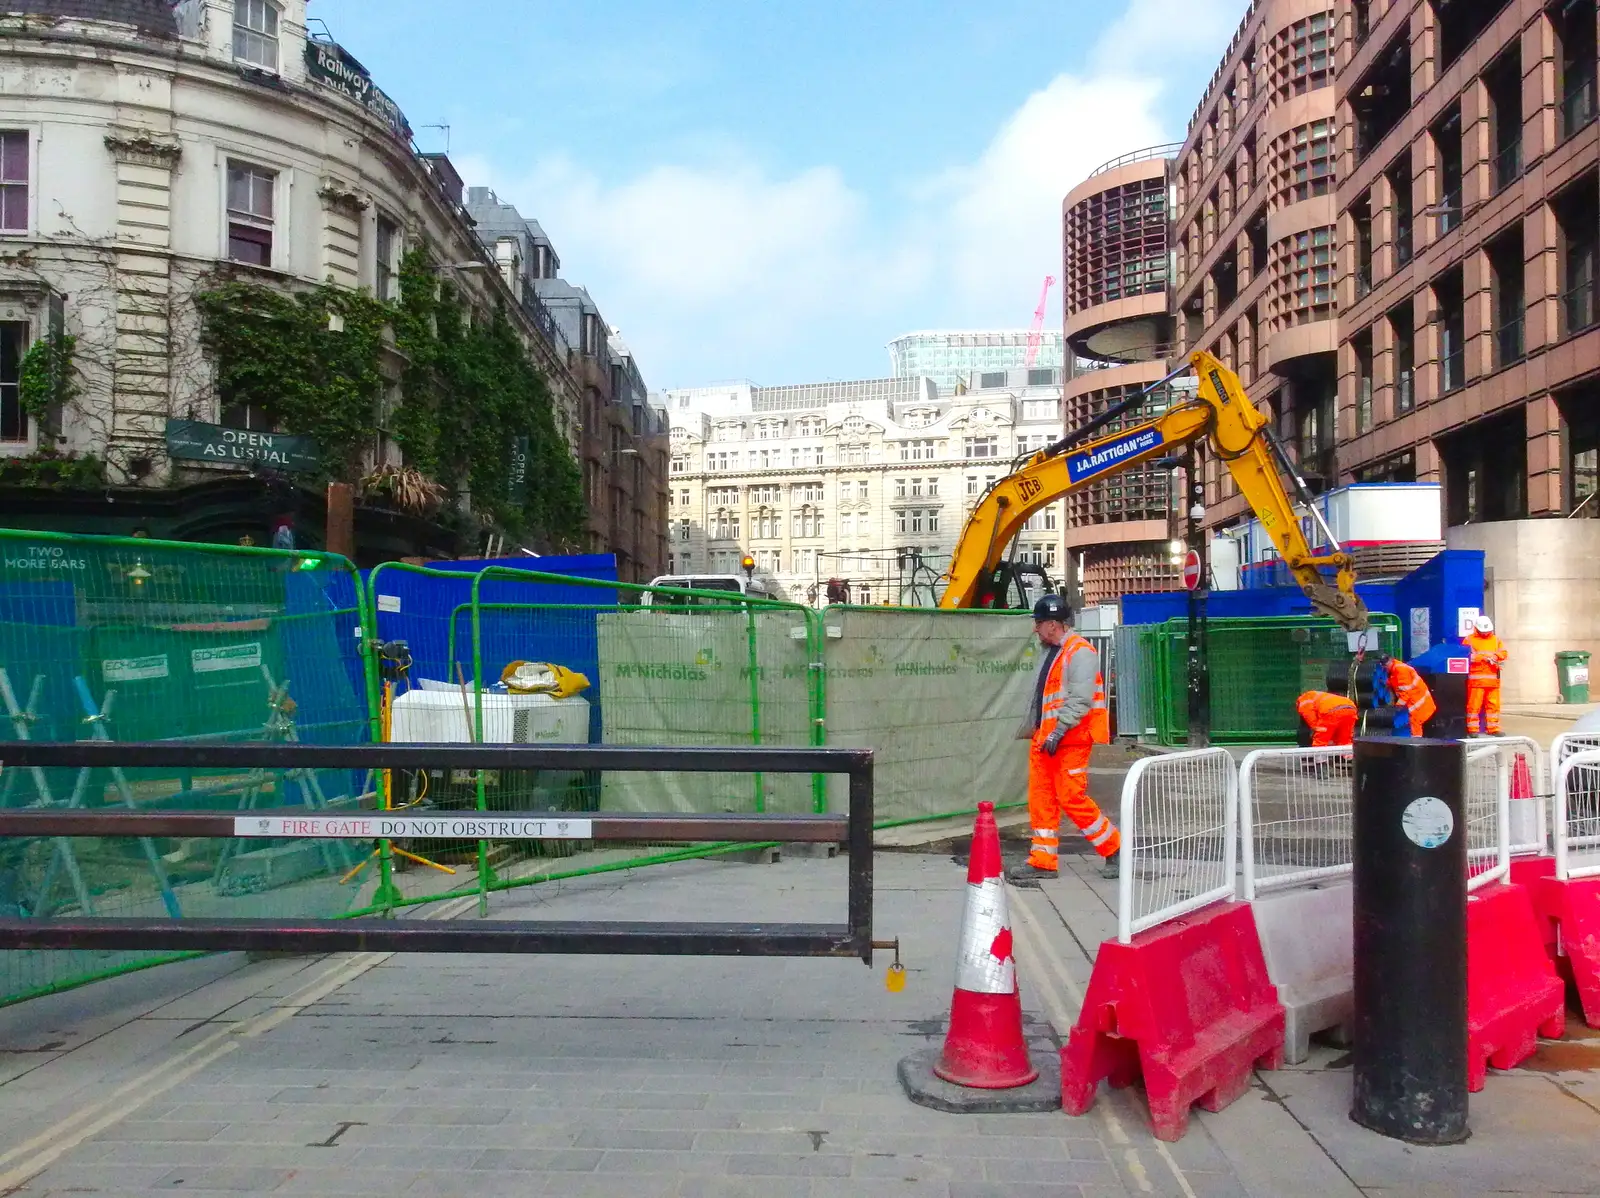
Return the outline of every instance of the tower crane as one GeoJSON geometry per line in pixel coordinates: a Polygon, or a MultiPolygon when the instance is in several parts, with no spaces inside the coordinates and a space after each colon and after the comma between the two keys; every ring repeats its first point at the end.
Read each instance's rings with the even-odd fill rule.
{"type": "Polygon", "coordinates": [[[1046,311],[1047,299],[1050,289],[1056,281],[1054,277],[1046,275],[1029,334],[1025,359],[1025,367],[1031,369],[1035,363],[1042,339],[1042,326],[1046,311]]]}

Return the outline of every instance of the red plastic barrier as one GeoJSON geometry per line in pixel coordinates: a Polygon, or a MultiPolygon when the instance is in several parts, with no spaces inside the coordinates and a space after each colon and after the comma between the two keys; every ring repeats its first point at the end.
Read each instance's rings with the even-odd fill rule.
{"type": "Polygon", "coordinates": [[[1541,939],[1546,951],[1560,973],[1563,967],[1557,956],[1557,929],[1558,920],[1556,912],[1548,907],[1547,888],[1539,884],[1542,879],[1553,878],[1555,862],[1552,856],[1512,857],[1510,864],[1510,881],[1526,888],[1532,901],[1541,939]]]}
{"type": "Polygon", "coordinates": [[[1078,1022],[1062,1052],[1063,1107],[1072,1116],[1089,1111],[1102,1078],[1119,1088],[1144,1077],[1154,1133],[1159,1140],[1176,1141],[1186,1132],[1190,1106],[1197,1101],[1208,1111],[1221,1110],[1247,1090],[1255,1066],[1273,1070],[1283,1064],[1285,1013],[1268,975],[1253,914],[1248,903],[1223,902],[1134,936],[1131,945],[1108,940],[1100,946],[1078,1022]]]}
{"type": "Polygon", "coordinates": [[[1555,963],[1559,973],[1570,977],[1576,988],[1586,1023],[1591,1027],[1600,1028],[1600,878],[1594,877],[1563,881],[1552,876],[1538,879],[1533,888],[1535,908],[1541,918],[1550,925],[1557,947],[1555,963]]]}
{"type": "Polygon", "coordinates": [[[1471,1092],[1483,1090],[1488,1065],[1510,1070],[1535,1052],[1538,1037],[1559,1038],[1565,1029],[1565,989],[1544,949],[1531,897],[1524,886],[1496,883],[1469,895],[1467,916],[1468,992],[1468,1087],[1471,1092]]]}

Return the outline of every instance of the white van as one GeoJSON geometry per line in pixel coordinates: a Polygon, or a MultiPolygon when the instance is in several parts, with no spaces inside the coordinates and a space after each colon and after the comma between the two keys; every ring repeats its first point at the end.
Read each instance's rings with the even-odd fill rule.
{"type": "MultiPolygon", "coordinates": [[[[724,592],[761,599],[769,599],[773,597],[766,585],[759,579],[730,574],[709,575],[662,575],[651,580],[649,587],[665,587],[689,590],[724,592]]],[[[645,592],[641,601],[643,605],[676,606],[713,606],[719,601],[706,597],[696,597],[656,594],[653,590],[645,592]]]]}

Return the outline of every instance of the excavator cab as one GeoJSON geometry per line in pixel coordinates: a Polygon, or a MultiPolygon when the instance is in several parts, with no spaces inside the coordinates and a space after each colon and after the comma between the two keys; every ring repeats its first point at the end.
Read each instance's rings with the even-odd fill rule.
{"type": "Polygon", "coordinates": [[[1056,587],[1043,567],[1023,562],[1002,561],[982,579],[974,606],[978,608],[1006,610],[1030,610],[1041,595],[1055,592],[1056,587]]]}

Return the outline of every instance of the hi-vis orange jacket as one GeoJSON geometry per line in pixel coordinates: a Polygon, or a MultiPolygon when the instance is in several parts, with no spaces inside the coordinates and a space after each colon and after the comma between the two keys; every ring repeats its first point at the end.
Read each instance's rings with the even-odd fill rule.
{"type": "Polygon", "coordinates": [[[1109,723],[1103,677],[1098,664],[1098,654],[1088,641],[1075,633],[1069,635],[1052,662],[1044,683],[1040,722],[1036,734],[1041,740],[1048,737],[1058,723],[1072,716],[1070,690],[1074,680],[1087,680],[1087,668],[1093,668],[1093,696],[1089,708],[1066,729],[1061,739],[1068,744],[1103,744],[1109,742],[1109,723]],[[1075,670],[1072,664],[1081,654],[1087,654],[1075,670]]]}
{"type": "Polygon", "coordinates": [[[1480,633],[1475,631],[1462,640],[1471,655],[1469,667],[1469,683],[1486,684],[1499,684],[1501,669],[1509,654],[1496,633],[1480,633]]]}
{"type": "Polygon", "coordinates": [[[1437,705],[1428,687],[1416,670],[1404,662],[1394,658],[1389,665],[1389,687],[1395,696],[1397,704],[1407,709],[1414,726],[1418,728],[1429,720],[1437,711],[1437,705]]]}

